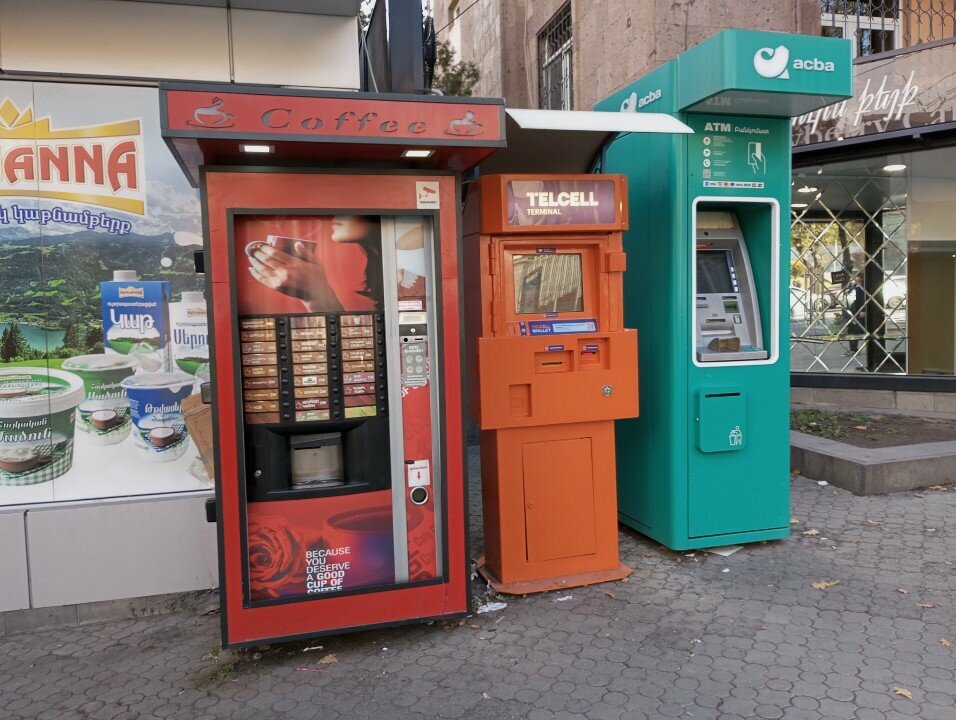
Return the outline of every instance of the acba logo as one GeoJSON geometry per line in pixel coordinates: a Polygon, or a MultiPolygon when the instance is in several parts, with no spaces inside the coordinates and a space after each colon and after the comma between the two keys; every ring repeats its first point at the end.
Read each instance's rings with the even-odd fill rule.
{"type": "Polygon", "coordinates": [[[835,72],[835,63],[831,61],[825,61],[818,58],[795,58],[790,66],[790,52],[788,48],[782,45],[775,48],[764,47],[758,50],[754,55],[753,62],[756,72],[763,77],[774,79],[790,79],[789,69],[817,72],[835,72]]]}
{"type": "Polygon", "coordinates": [[[766,47],[758,50],[755,54],[753,60],[754,67],[757,73],[763,77],[768,78],[789,79],[789,73],[788,69],[789,59],[789,49],[782,45],[774,49],[766,47]]]}

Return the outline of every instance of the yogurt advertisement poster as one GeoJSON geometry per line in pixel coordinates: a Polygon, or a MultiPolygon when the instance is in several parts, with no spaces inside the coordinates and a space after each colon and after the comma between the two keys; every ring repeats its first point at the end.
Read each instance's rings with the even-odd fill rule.
{"type": "Polygon", "coordinates": [[[181,402],[196,392],[209,375],[208,332],[201,277],[194,272],[193,253],[202,248],[200,202],[160,137],[158,95],[156,88],[8,81],[0,81],[0,505],[106,498],[205,489],[211,485],[186,429],[181,402]]]}

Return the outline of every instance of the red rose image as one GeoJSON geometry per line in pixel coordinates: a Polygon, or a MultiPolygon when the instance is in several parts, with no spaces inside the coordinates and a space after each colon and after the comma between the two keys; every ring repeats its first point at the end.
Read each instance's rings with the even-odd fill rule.
{"type": "Polygon", "coordinates": [[[286,519],[278,516],[263,516],[250,521],[248,538],[250,587],[252,600],[260,600],[304,594],[306,579],[306,552],[313,544],[304,537],[299,529],[288,526],[286,519]]]}

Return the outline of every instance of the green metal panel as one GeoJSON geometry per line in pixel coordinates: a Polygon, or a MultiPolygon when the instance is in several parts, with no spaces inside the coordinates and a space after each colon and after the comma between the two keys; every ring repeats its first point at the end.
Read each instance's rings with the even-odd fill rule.
{"type": "Polygon", "coordinates": [[[696,412],[697,430],[697,448],[703,453],[743,451],[749,436],[747,421],[745,395],[741,387],[705,387],[697,390],[697,408],[696,412]]]}
{"type": "Polygon", "coordinates": [[[675,61],[678,66],[678,109],[687,112],[736,113],[756,116],[793,117],[852,95],[851,46],[849,40],[748,30],[729,30],[717,34],[684,53],[675,61]]]}
{"type": "Polygon", "coordinates": [[[851,94],[849,42],[746,31],[725,31],[597,104],[596,110],[672,113],[695,130],[693,135],[668,136],[629,134],[615,139],[602,154],[600,170],[629,176],[630,229],[623,238],[629,258],[625,281],[625,323],[639,330],[641,417],[617,423],[617,458],[620,520],[675,550],[779,538],[789,534],[789,307],[787,295],[789,268],[790,113],[796,108],[819,107],[851,94]],[[772,354],[767,360],[733,364],[695,363],[691,264],[696,245],[692,230],[697,207],[734,211],[747,242],[765,342],[772,354]],[[787,49],[786,78],[758,76],[753,58],[764,47],[787,49]],[[834,70],[793,68],[795,58],[834,62],[834,70]]]}

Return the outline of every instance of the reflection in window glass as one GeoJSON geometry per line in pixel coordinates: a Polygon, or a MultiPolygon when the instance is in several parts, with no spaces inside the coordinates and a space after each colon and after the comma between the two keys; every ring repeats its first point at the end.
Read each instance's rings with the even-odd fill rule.
{"type": "Polygon", "coordinates": [[[950,169],[956,165],[956,147],[931,151],[867,158],[795,169],[791,237],[790,271],[791,369],[796,372],[885,373],[920,375],[953,375],[956,368],[956,243],[952,197],[956,196],[956,178],[950,169]],[[812,186],[813,195],[799,189],[812,186]]]}
{"type": "Polygon", "coordinates": [[[579,312],[583,310],[582,266],[581,254],[535,254],[535,255],[513,255],[515,298],[515,312],[519,314],[540,314],[552,312],[579,312]]]}

